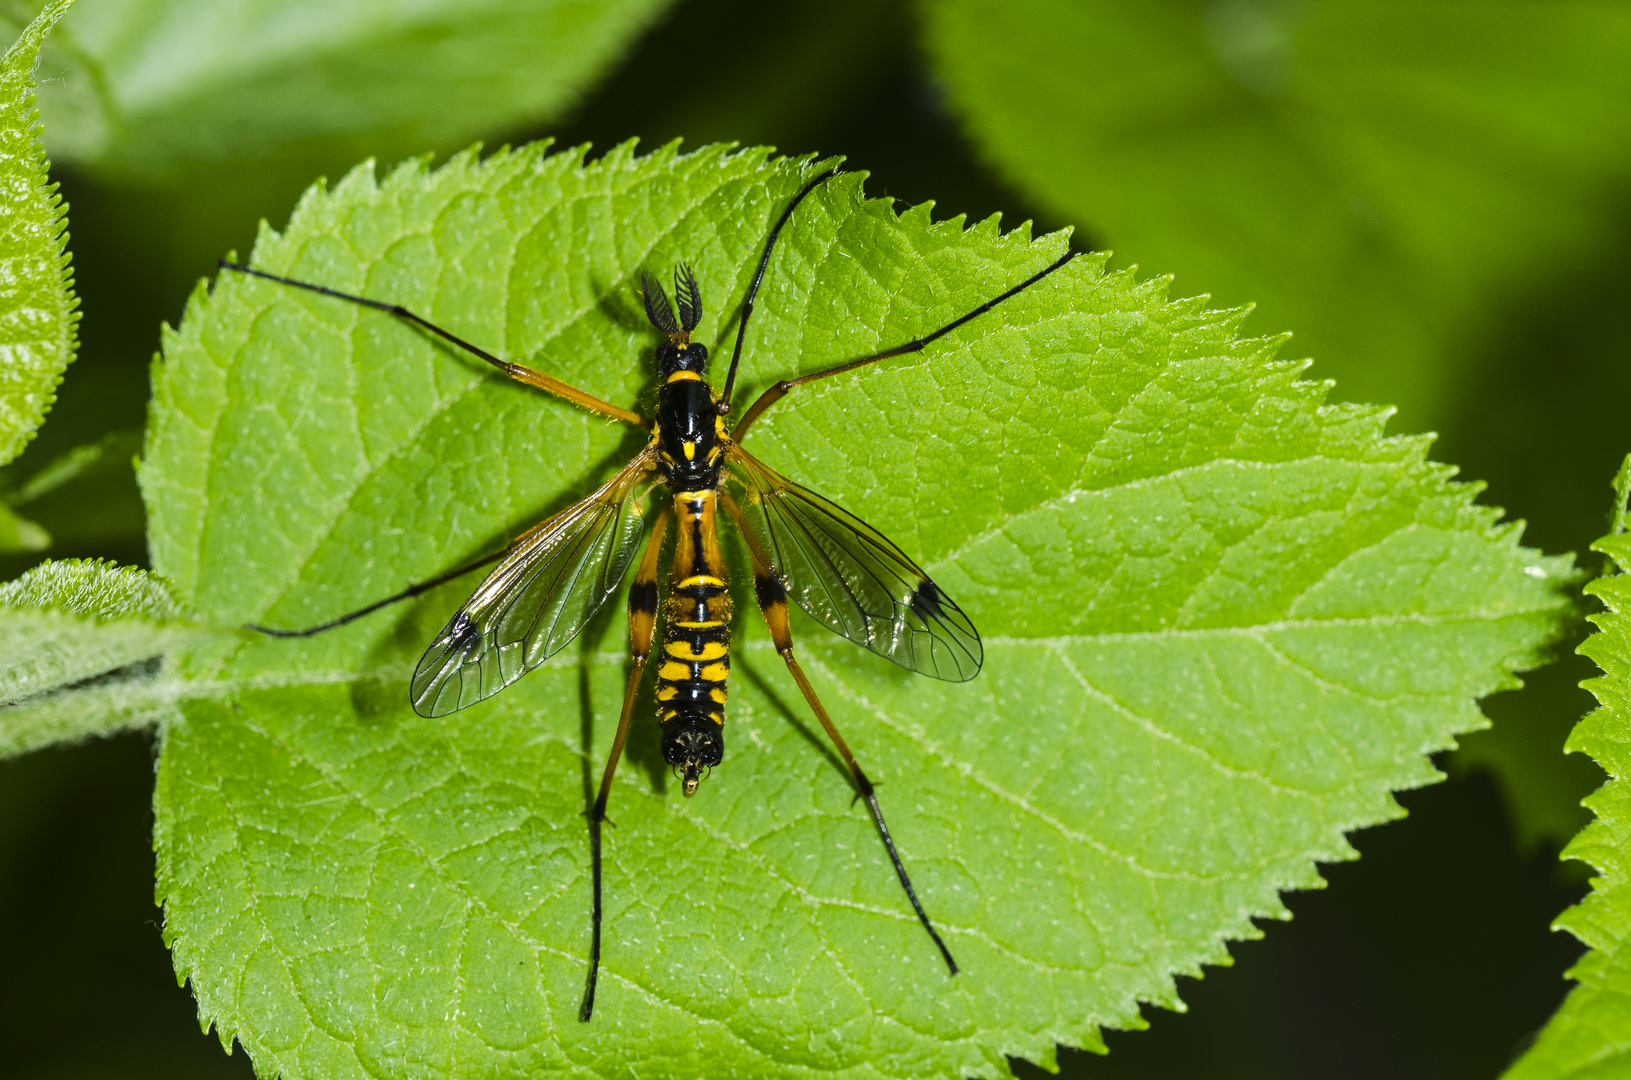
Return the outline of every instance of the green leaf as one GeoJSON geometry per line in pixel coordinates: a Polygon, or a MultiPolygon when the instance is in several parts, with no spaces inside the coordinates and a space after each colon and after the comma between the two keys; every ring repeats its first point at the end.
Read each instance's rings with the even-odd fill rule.
{"type": "MultiPolygon", "coordinates": [[[[19,467],[18,463],[0,471],[0,553],[36,552],[46,550],[52,545],[53,535],[42,526],[17,514],[14,510],[88,478],[104,478],[121,471],[129,478],[130,463],[141,445],[140,430],[122,430],[109,433],[95,442],[79,446],[51,460],[20,482],[8,474],[19,467]]],[[[120,524],[105,500],[85,500],[85,490],[76,492],[80,497],[81,516],[110,530],[120,524]]]]}
{"type": "Polygon", "coordinates": [[[348,161],[370,153],[393,159],[435,147],[448,148],[559,118],[667,5],[668,0],[538,0],[527,4],[443,0],[405,5],[374,0],[241,0],[225,5],[208,0],[157,0],[139,5],[85,4],[64,22],[55,58],[64,76],[41,94],[54,154],[59,160],[127,176],[158,177],[186,164],[296,157],[348,161]]]}
{"type": "Polygon", "coordinates": [[[1613,560],[1606,574],[1588,585],[1586,592],[1599,598],[1607,611],[1589,617],[1598,629],[1578,649],[1600,667],[1602,675],[1581,684],[1594,694],[1601,707],[1580,720],[1566,745],[1567,751],[1589,754],[1609,775],[1609,782],[1584,801],[1596,817],[1566,847],[1561,856],[1587,862],[1602,875],[1594,878],[1592,894],[1558,918],[1554,927],[1567,930],[1592,949],[1567,974],[1578,983],[1527,1053],[1504,1075],[1509,1080],[1550,1080],[1554,1078],[1607,1078],[1631,1072],[1631,1015],[1624,1004],[1631,991],[1631,950],[1623,947],[1631,932],[1631,799],[1623,779],[1631,769],[1631,601],[1631,534],[1627,533],[1628,500],[1631,496],[1631,460],[1628,456],[1615,481],[1616,502],[1611,532],[1592,546],[1613,560]]]}
{"type": "MultiPolygon", "coordinates": [[[[0,358],[0,466],[16,457],[48,412],[64,370],[73,357],[78,316],[66,251],[66,221],[63,207],[47,175],[48,165],[40,143],[41,127],[35,104],[34,72],[45,36],[70,5],[71,0],[56,0],[21,32],[0,61],[0,358]]],[[[26,527],[7,528],[11,521],[0,523],[0,532],[17,533],[16,544],[25,549],[40,536],[29,537],[26,527]]]]}
{"type": "Polygon", "coordinates": [[[15,553],[43,551],[51,545],[50,533],[36,523],[20,516],[7,506],[0,504],[0,553],[15,553]]]}
{"type": "Polygon", "coordinates": [[[1616,254],[1622,180],[1631,164],[1631,64],[1631,8],[1602,0],[1382,4],[1310,0],[1165,0],[1133,4],[1099,0],[934,0],[924,4],[926,47],[971,137],[999,173],[1053,214],[1088,227],[1097,243],[1232,304],[1256,301],[1268,323],[1295,328],[1299,353],[1316,355],[1347,397],[1395,401],[1412,424],[1442,423],[1465,377],[1466,339],[1527,288],[1550,286],[1561,268],[1616,254]]]}
{"type": "MultiPolygon", "coordinates": [[[[78,551],[100,552],[127,561],[146,558],[145,515],[133,468],[144,437],[141,429],[116,429],[91,442],[73,446],[41,461],[42,444],[31,446],[31,452],[0,471],[0,501],[38,521],[39,535],[59,553],[78,551]]],[[[76,434],[97,430],[86,414],[66,415],[59,412],[52,421],[51,442],[59,446],[76,434]]],[[[140,375],[145,386],[147,373],[140,375]]]]}
{"type": "MultiPolygon", "coordinates": [[[[261,1074],[287,1077],[599,1075],[996,1076],[1011,1053],[1051,1063],[1056,1041],[1098,1047],[1100,1026],[1138,1027],[1140,1000],[1178,1007],[1172,976],[1227,962],[1226,940],[1258,936],[1252,917],[1285,918],[1278,890],[1320,886],[1315,862],[1352,858],[1345,831],[1399,816],[1388,791],[1437,779],[1425,756],[1483,722],[1473,700],[1504,686],[1565,626],[1570,560],[1540,557],[1425,455],[1426,439],[1384,437],[1385,409],[1321,405],[1326,389],[1272,356],[1280,340],[1237,337],[1242,312],[1218,312],[1086,256],[919,354],[797,392],[765,417],[749,442],[769,463],[843,503],[923,562],[986,636],[986,670],[962,686],[916,677],[797,618],[793,629],[810,675],[872,778],[919,891],[965,970],[951,979],[905,904],[880,843],[755,615],[750,581],[738,580],[728,756],[694,799],[683,799],[662,762],[645,700],[613,793],[606,868],[606,952],[594,1022],[576,1022],[589,942],[586,792],[606,754],[626,677],[623,615],[611,604],[576,644],[490,702],[431,722],[406,706],[413,663],[473,581],[306,640],[248,640],[192,653],[173,669],[191,684],[163,738],[156,797],[158,889],[177,966],[224,1041],[241,1040],[261,1074]]],[[[257,279],[228,276],[196,292],[154,371],[155,405],[142,472],[154,564],[189,602],[225,621],[310,626],[484,553],[598,485],[648,438],[507,381],[386,315],[257,279]]],[[[414,164],[377,183],[367,168],[305,197],[284,234],[262,233],[254,265],[406,305],[455,333],[619,403],[652,405],[654,335],[635,295],[638,271],[693,265],[708,309],[697,336],[722,355],[770,223],[817,165],[718,148],[635,157],[627,145],[592,164],[536,146],[428,171],[414,164]]],[[[771,262],[744,354],[747,390],[913,338],[967,311],[1055,260],[1067,242],[863,200],[857,174],[832,180],[800,207],[771,262]]]]}
{"type": "Polygon", "coordinates": [[[124,429],[110,432],[94,442],[77,446],[49,461],[0,497],[13,506],[26,505],[73,483],[104,472],[130,468],[131,461],[139,451],[142,439],[140,429],[124,429]]]}
{"type": "Polygon", "coordinates": [[[134,708],[109,693],[115,683],[125,693],[135,693],[156,674],[157,663],[168,651],[214,637],[215,632],[187,613],[161,581],[141,570],[90,560],[68,560],[41,564],[0,589],[0,652],[6,663],[0,674],[0,759],[54,742],[71,741],[152,721],[157,716],[134,708]]]}

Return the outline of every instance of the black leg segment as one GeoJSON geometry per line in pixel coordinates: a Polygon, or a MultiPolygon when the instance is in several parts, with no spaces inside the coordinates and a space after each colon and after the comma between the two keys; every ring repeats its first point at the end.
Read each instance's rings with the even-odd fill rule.
{"type": "Polygon", "coordinates": [[[497,561],[510,551],[506,548],[430,580],[413,585],[398,593],[364,607],[315,626],[297,630],[277,629],[249,623],[244,627],[275,638],[300,638],[309,637],[347,624],[392,604],[420,595],[440,585],[497,561]]]}
{"type": "Polygon", "coordinates": [[[799,204],[819,185],[839,173],[836,167],[822,172],[807,183],[790,202],[770,232],[756,273],[746,293],[732,358],[720,401],[721,414],[728,413],[749,319],[753,311],[755,299],[767,270],[772,253],[780,233],[799,204]]]}
{"type": "Polygon", "coordinates": [[[1068,252],[1054,262],[1001,294],[927,335],[884,351],[790,380],[782,381],[768,388],[753,403],[731,432],[732,439],[740,442],[756,419],[794,388],[815,381],[861,368],[880,361],[908,353],[920,351],[934,341],[986,313],[1005,301],[1034,285],[1070,262],[1078,253],[1068,252]]]}

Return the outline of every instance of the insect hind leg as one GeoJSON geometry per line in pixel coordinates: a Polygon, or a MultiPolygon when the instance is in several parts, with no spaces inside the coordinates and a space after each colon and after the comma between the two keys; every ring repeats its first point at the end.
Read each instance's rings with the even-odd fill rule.
{"type": "Polygon", "coordinates": [[[665,508],[655,524],[643,558],[629,591],[628,606],[632,668],[627,684],[619,722],[603,773],[597,796],[588,812],[592,865],[591,950],[586,989],[579,1016],[580,1021],[588,1022],[593,1014],[602,946],[602,834],[612,782],[625,744],[638,691],[650,655],[658,608],[657,560],[670,523],[671,509],[665,508]]]}
{"type": "Polygon", "coordinates": [[[748,546],[755,573],[755,595],[776,648],[803,695],[850,772],[859,798],[865,800],[904,891],[920,923],[930,936],[953,976],[959,973],[958,965],[921,903],[883,816],[874,785],[860,767],[853,753],[834,724],[794,655],[786,591],[781,581],[771,570],[741,516],[741,512],[734,500],[726,497],[722,502],[748,546]]]}

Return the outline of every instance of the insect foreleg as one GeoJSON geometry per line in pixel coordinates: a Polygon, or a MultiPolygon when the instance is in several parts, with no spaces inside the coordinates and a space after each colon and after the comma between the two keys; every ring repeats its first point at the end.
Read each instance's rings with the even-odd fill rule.
{"type": "Polygon", "coordinates": [[[872,783],[862,770],[846,742],[836,728],[794,655],[786,591],[780,579],[768,565],[768,561],[750,532],[734,499],[726,496],[721,501],[748,547],[754,570],[756,597],[770,632],[773,643],[806,700],[851,773],[859,797],[865,800],[911,906],[946,962],[951,974],[957,974],[959,969],[952,955],[920,902],[884,819],[872,783]]]}
{"type": "Polygon", "coordinates": [[[580,1012],[580,1021],[589,1022],[593,1011],[601,949],[602,931],[602,829],[612,781],[624,747],[641,678],[651,651],[658,605],[657,560],[671,520],[672,509],[665,506],[655,523],[644,555],[629,592],[628,608],[632,667],[626,689],[619,722],[596,798],[588,814],[591,837],[593,894],[592,907],[592,939],[587,989],[580,1012]]]}
{"type": "Polygon", "coordinates": [[[798,205],[817,187],[838,173],[838,168],[831,168],[808,181],[789,203],[768,236],[760,263],[745,296],[731,363],[729,368],[720,403],[722,413],[729,410],[748,323],[754,309],[754,303],[779,235],[798,205]]]}
{"type": "Polygon", "coordinates": [[[793,379],[779,382],[766,389],[752,404],[729,434],[734,441],[741,442],[754,421],[793,389],[826,378],[862,368],[886,359],[921,350],[934,341],[972,320],[988,312],[1006,300],[1030,287],[1071,261],[1077,253],[1069,251],[1050,265],[998,296],[925,336],[878,353],[793,379]]]}
{"type": "Polygon", "coordinates": [[[390,314],[419,327],[499,369],[512,378],[560,397],[588,410],[631,424],[647,426],[649,422],[638,414],[603,401],[557,378],[519,364],[507,362],[401,306],[347,293],[321,285],[274,274],[222,259],[218,264],[222,268],[280,283],[390,314]]]}

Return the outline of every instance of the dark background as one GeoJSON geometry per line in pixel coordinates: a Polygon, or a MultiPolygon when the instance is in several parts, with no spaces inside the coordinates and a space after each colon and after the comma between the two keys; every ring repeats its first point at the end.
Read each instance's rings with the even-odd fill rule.
{"type": "MultiPolygon", "coordinates": [[[[1467,752],[1440,760],[1453,780],[1399,797],[1408,819],[1354,835],[1360,861],[1326,868],[1328,890],[1290,895],[1291,923],[1266,925],[1264,940],[1234,944],[1235,965],[1180,984],[1188,1015],[1147,1010],[1150,1032],[1109,1034],[1110,1057],[1062,1052],[1067,1076],[1493,1077],[1525,1046],[1566,992],[1562,973],[1581,948],[1547,924],[1586,888],[1578,865],[1558,865],[1556,839],[1587,819],[1574,805],[1602,776],[1578,755],[1546,774],[1540,794],[1496,780],[1505,762],[1557,753],[1568,730],[1591,703],[1575,684],[1594,670],[1572,655],[1486,707],[1504,734],[1470,736],[1467,752]],[[1544,800],[1561,826],[1546,831],[1511,810],[1523,798],[1544,800]]],[[[152,740],[130,735],[0,763],[0,927],[0,1074],[21,1079],[250,1076],[245,1055],[223,1056],[213,1035],[200,1034],[191,994],[176,985],[152,900],[152,740]]],[[[916,51],[908,7],[842,0],[818,6],[684,0],[618,65],[563,126],[513,134],[514,141],[551,133],[565,146],[592,140],[599,151],[636,134],[647,148],[683,135],[689,147],[717,140],[772,144],[789,153],[840,153],[871,174],[868,191],[913,203],[935,199],[938,216],[959,212],[1056,228],[993,178],[964,140],[916,51]]],[[[1625,294],[1631,275],[1623,261],[1570,268],[1550,295],[1515,297],[1474,346],[1478,373],[1434,452],[1491,485],[1485,499],[1533,522],[1526,540],[1549,551],[1581,551],[1604,529],[1609,480],[1631,441],[1616,418],[1631,390],[1625,294]]],[[[178,321],[186,294],[228,248],[248,252],[258,217],[280,224],[313,174],[340,175],[350,160],[202,175],[166,188],[133,189],[66,172],[59,177],[71,208],[82,345],[50,421],[16,467],[25,472],[95,432],[142,425],[157,321],[178,321]]],[[[128,469],[112,468],[83,490],[27,507],[59,540],[52,556],[93,555],[144,563],[140,504],[128,469]]],[[[7,578],[28,562],[0,559],[7,578]]],[[[1631,242],[1631,214],[1616,229],[1631,242]]]]}

